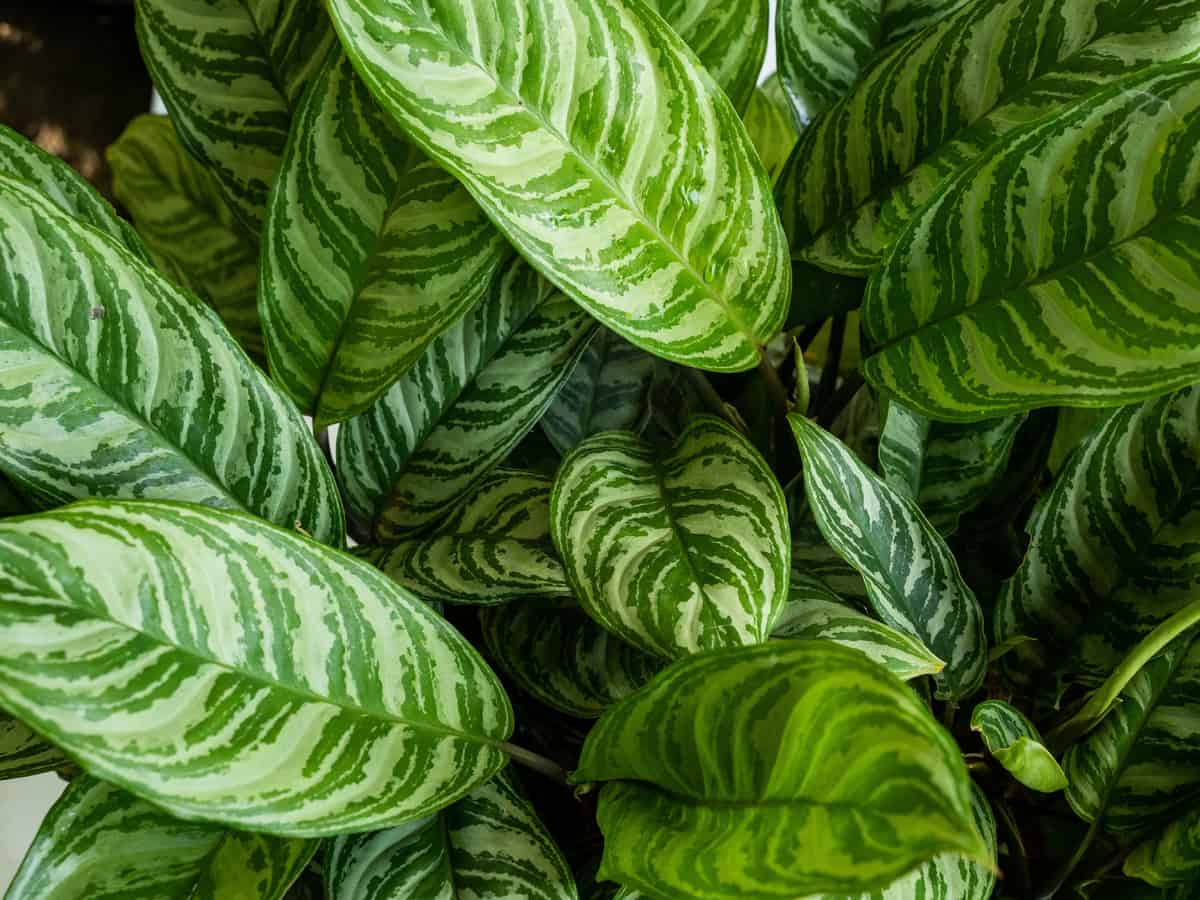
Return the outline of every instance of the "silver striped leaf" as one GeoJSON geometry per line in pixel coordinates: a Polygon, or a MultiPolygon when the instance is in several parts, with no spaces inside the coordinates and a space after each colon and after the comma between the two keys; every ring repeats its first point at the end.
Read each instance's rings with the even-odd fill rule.
{"type": "Polygon", "coordinates": [[[818,526],[831,546],[863,576],[872,608],[886,624],[919,638],[947,666],[937,678],[937,697],[954,700],[969,696],[981,685],[987,666],[987,648],[982,611],[975,596],[962,578],[953,554],[913,500],[891,487],[862,464],[840,441],[801,415],[789,416],[804,461],[806,493],[818,526]]]}
{"type": "Polygon", "coordinates": [[[423,598],[441,602],[492,605],[530,597],[562,597],[571,595],[566,576],[550,536],[549,503],[552,481],[548,477],[502,469],[489,473],[463,502],[428,535],[368,551],[363,555],[390,577],[423,598]]]}
{"type": "Polygon", "coordinates": [[[506,606],[482,609],[479,615],[482,634],[489,657],[514,683],[545,705],[572,716],[585,719],[598,717],[608,708],[650,681],[663,665],[659,659],[643,653],[602,628],[580,609],[573,607],[544,607],[528,602],[516,602],[506,606]]]}
{"type": "Polygon", "coordinates": [[[318,848],[319,841],[251,834],[206,823],[182,821],[114,786],[85,774],[74,778],[41,825],[6,895],[6,900],[212,900],[281,900],[318,848]]]}
{"type": "Polygon", "coordinates": [[[779,87],[779,75],[771,76],[762,86],[754,91],[743,117],[744,123],[770,179],[775,182],[798,140],[798,132],[794,124],[791,110],[785,105],[787,101],[779,87]]]}
{"type": "Polygon", "coordinates": [[[803,507],[790,517],[792,538],[792,579],[814,577],[826,584],[835,594],[862,609],[869,609],[869,595],[862,575],[833,549],[822,533],[802,492],[799,492],[803,507]]]}
{"type": "Polygon", "coordinates": [[[752,369],[763,345],[779,331],[786,315],[791,277],[787,250],[765,172],[734,108],[672,28],[639,0],[550,0],[413,0],[399,4],[374,0],[331,0],[329,7],[343,43],[369,88],[418,145],[461,180],[525,258],[605,325],[652,353],[687,365],[719,371],[752,369]]]}
{"type": "Polygon", "coordinates": [[[266,359],[257,303],[259,253],[257,236],[248,234],[237,220],[210,172],[193,159],[181,145],[169,118],[145,114],[134,119],[105,154],[113,172],[113,192],[130,213],[158,268],[211,305],[241,346],[256,360],[266,359]]]}
{"type": "Polygon", "coordinates": [[[343,424],[338,435],[338,462],[352,509],[367,522],[380,543],[392,543],[429,527],[466,496],[489,470],[500,464],[537,423],[586,348],[595,331],[595,322],[518,257],[497,274],[484,301],[430,344],[420,360],[369,411],[343,424]]]}
{"type": "Polygon", "coordinates": [[[1139,844],[1125,860],[1123,870],[1125,874],[1160,887],[1200,882],[1200,807],[1194,807],[1171,821],[1161,830],[1139,844]]]}
{"type": "MultiPolygon", "coordinates": [[[[1146,67],[1193,58],[1200,49],[1200,0],[1165,2],[1086,0],[1000,0],[966,4],[945,20],[893,48],[863,74],[853,90],[805,133],[780,180],[777,199],[795,256],[826,269],[864,276],[879,266],[915,216],[945,184],[1006,134],[1040,119],[1052,120],[1066,106],[1146,67]]],[[[961,251],[944,259],[963,259],[961,251]]]]}
{"type": "Polygon", "coordinates": [[[866,379],[924,415],[958,421],[976,421],[1049,405],[1110,406],[1154,397],[1200,379],[1200,266],[1191,252],[1200,236],[1200,126],[1200,65],[1160,67],[1118,83],[992,147],[923,210],[868,285],[863,307],[864,328],[881,349],[863,363],[866,379]],[[1089,171],[1112,175],[1080,182],[1065,175],[1074,159],[1087,159],[1089,171]]]}
{"type": "Polygon", "coordinates": [[[156,501],[90,501],[33,517],[0,522],[0,703],[55,743],[89,771],[184,819],[201,818],[248,830],[307,837],[382,828],[438,810],[495,774],[508,759],[499,746],[513,730],[512,710],[497,679],[465,639],[427,606],[362,561],[241,513],[156,501]]]}
{"type": "Polygon", "coordinates": [[[551,530],[574,593],[587,613],[606,629],[641,650],[667,659],[708,649],[758,643],[767,639],[774,619],[786,600],[790,547],[786,505],[777,480],[756,449],[727,423],[712,416],[693,417],[672,448],[662,453],[628,432],[606,432],[584,441],[562,462],[551,497],[551,530]]]}
{"type": "Polygon", "coordinates": [[[406,140],[359,79],[347,58],[338,52],[327,61],[297,109],[265,224],[261,298],[272,375],[320,427],[363,413],[418,360],[429,344],[480,300],[510,248],[463,187],[406,140]]]}
{"type": "Polygon", "coordinates": [[[788,898],[824,893],[851,894],[884,887],[942,852],[992,863],[992,850],[973,825],[970,780],[956,744],[910,688],[857,651],[826,641],[777,641],[766,645],[714,651],[677,661],[641,690],[606,712],[587,738],[573,783],[603,782],[597,816],[606,841],[600,876],[656,896],[682,896],[702,900],[788,898]]]}
{"type": "Polygon", "coordinates": [[[142,56],[185,148],[211,171],[233,210],[251,235],[261,231],[269,193],[283,153],[292,114],[308,82],[337,43],[320,0],[135,0],[137,31],[142,56]]]}
{"type": "Polygon", "coordinates": [[[1037,643],[1018,648],[1004,660],[1006,674],[1017,683],[1043,692],[1046,699],[1056,698],[1065,684],[1078,683],[1094,688],[1109,675],[1138,641],[1195,598],[1200,584],[1200,385],[1114,412],[1075,451],[1049,493],[1040,500],[1027,526],[1031,542],[1019,569],[1005,584],[997,603],[994,628],[997,644],[1021,633],[1037,637],[1037,643]]]}
{"type": "Polygon", "coordinates": [[[902,680],[908,680],[924,675],[934,675],[942,671],[944,663],[927,649],[917,638],[881,623],[848,605],[823,581],[816,577],[793,572],[790,581],[788,600],[772,631],[772,637],[779,639],[816,639],[827,640],[857,650],[902,680]]]}
{"type": "Polygon", "coordinates": [[[0,176],[0,453],[0,468],[46,505],[88,497],[158,497],[246,510],[285,527],[297,526],[320,541],[340,544],[345,532],[337,487],[314,439],[295,408],[244,355],[209,307],[177,288],[106,236],[65,216],[32,187],[0,176]]]}
{"type": "Polygon", "coordinates": [[[326,864],[326,889],[329,900],[532,900],[578,900],[575,885],[568,863],[507,769],[439,813],[386,831],[340,837],[330,843],[326,864]]]}
{"type": "Polygon", "coordinates": [[[989,753],[1018,781],[1030,789],[1045,793],[1053,793],[1066,787],[1067,779],[1058,762],[1046,747],[1038,730],[1026,716],[1009,704],[999,700],[989,700],[977,705],[972,713],[971,729],[980,734],[989,753]]]}
{"type": "Polygon", "coordinates": [[[0,709],[0,779],[20,778],[54,770],[69,763],[68,758],[56,747],[41,737],[21,721],[8,715],[0,709]]]}

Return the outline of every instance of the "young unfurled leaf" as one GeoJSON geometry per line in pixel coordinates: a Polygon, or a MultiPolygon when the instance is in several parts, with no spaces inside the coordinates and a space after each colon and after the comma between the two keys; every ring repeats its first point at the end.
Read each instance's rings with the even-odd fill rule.
{"type": "Polygon", "coordinates": [[[184,504],[149,501],[93,501],[0,525],[0,702],[94,773],[181,817],[207,819],[240,828],[297,836],[317,836],[386,826],[435,811],[493,775],[508,759],[497,745],[512,732],[512,713],[499,682],[468,643],[429,608],[365,563],[245,515],[184,504]]]}
{"type": "Polygon", "coordinates": [[[1036,727],[1019,711],[1003,701],[990,700],[979,704],[974,709],[971,721],[972,730],[980,733],[989,753],[1016,779],[1033,790],[1046,793],[1052,793],[1066,787],[1067,781],[1059,764],[1044,744],[1036,727]]]}
{"type": "Polygon", "coordinates": [[[208,823],[181,821],[114,786],[85,774],[74,779],[43,821],[6,896],[6,900],[122,900],[133,897],[186,898],[193,900],[281,900],[317,849],[319,841],[251,834],[208,823]]]}
{"type": "Polygon", "coordinates": [[[627,432],[607,432],[586,440],[565,459],[555,482],[551,503],[551,530],[575,595],[585,610],[605,628],[644,651],[667,658],[718,647],[759,643],[768,637],[772,623],[786,596],[790,548],[785,501],[777,481],[754,447],[733,428],[713,416],[694,417],[673,447],[661,453],[627,432]]]}
{"type": "Polygon", "coordinates": [[[608,327],[650,352],[692,366],[721,371],[752,369],[760,357],[760,346],[778,333],[786,314],[790,275],[786,244],[764,170],[734,108],[671,27],[639,2],[552,0],[530,15],[517,0],[420,0],[402,4],[355,0],[331,0],[329,6],[343,43],[373,94],[422,148],[459,178],[531,263],[608,327]]]}
{"type": "Polygon", "coordinates": [[[1125,874],[1163,888],[1178,884],[1195,883],[1200,880],[1200,808],[1193,808],[1174,819],[1161,831],[1139,844],[1127,858],[1123,868],[1125,874]]]}
{"type": "Polygon", "coordinates": [[[599,821],[606,838],[601,876],[657,896],[687,896],[700,900],[786,898],[822,893],[847,894],[880,889],[941,852],[957,853],[990,864],[990,849],[972,822],[970,781],[956,745],[909,688],[860,653],[825,641],[779,641],[767,645],[709,652],[679,661],[603,716],[588,738],[573,782],[607,782],[600,792],[599,821]]]}
{"type": "Polygon", "coordinates": [[[52,744],[43,739],[22,722],[0,711],[0,779],[20,778],[56,769],[70,762],[65,755],[52,744]]]}

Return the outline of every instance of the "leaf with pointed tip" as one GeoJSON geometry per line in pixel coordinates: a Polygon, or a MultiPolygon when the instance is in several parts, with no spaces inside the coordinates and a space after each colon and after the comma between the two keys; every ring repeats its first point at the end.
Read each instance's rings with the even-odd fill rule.
{"type": "Polygon", "coordinates": [[[1067,780],[1060,765],[1044,744],[1041,735],[1029,719],[1009,704],[999,700],[989,700],[975,706],[971,720],[971,730],[980,733],[989,752],[1016,780],[1033,790],[1046,793],[1053,793],[1066,787],[1067,780]]]}
{"type": "Polygon", "coordinates": [[[704,415],[692,419],[677,442],[663,454],[627,432],[606,432],[584,441],[562,462],[551,497],[551,531],[574,592],[586,612],[612,633],[649,654],[670,658],[711,648],[760,643],[768,638],[771,624],[786,598],[790,545],[785,501],[775,477],[749,441],[720,419],[704,415]]]}
{"type": "Polygon", "coordinates": [[[365,411],[418,360],[431,342],[483,298],[495,273],[511,249],[461,184],[408,142],[362,84],[345,55],[337,53],[327,61],[297,109],[275,191],[271,196],[263,240],[262,305],[273,376],[319,426],[340,422],[365,411]]]}
{"type": "Polygon", "coordinates": [[[317,841],[245,833],[206,823],[180,821],[115,786],[82,774],[72,781],[41,825],[6,896],[6,900],[126,900],[133,897],[184,898],[191,900],[280,900],[317,850],[317,841]]]}
{"type": "Polygon", "coordinates": [[[252,236],[261,233],[269,192],[280,164],[293,112],[308,82],[337,43],[320,0],[135,0],[138,38],[144,60],[184,147],[211,172],[232,209],[252,236]]]}
{"type": "Polygon", "coordinates": [[[970,781],[957,746],[908,686],[858,652],[826,641],[778,641],[765,645],[708,652],[676,662],[638,692],[606,712],[587,738],[574,783],[603,782],[597,815],[606,840],[601,876],[658,896],[708,898],[791,898],[818,893],[852,893],[884,886],[940,853],[950,852],[989,861],[989,847],[972,823],[970,781]]]}
{"type": "Polygon", "coordinates": [[[569,715],[581,718],[595,718],[649,681],[662,667],[661,660],[643,653],[602,628],[577,607],[550,608],[520,602],[480,611],[481,631],[489,656],[517,685],[544,704],[569,715]]]}
{"type": "Polygon", "coordinates": [[[805,465],[805,489],[818,525],[831,546],[863,575],[872,607],[886,624],[920,638],[929,650],[947,664],[937,679],[939,698],[955,699],[971,695],[981,684],[987,667],[987,650],[982,611],[971,589],[964,582],[951,551],[914,502],[871,472],[837,439],[800,415],[789,416],[805,465]]]}
{"type": "Polygon", "coordinates": [[[145,115],[135,118],[106,153],[114,177],[113,192],[130,213],[159,269],[212,305],[238,342],[256,359],[264,358],[263,338],[257,308],[258,270],[258,238],[247,235],[224,199],[213,176],[184,150],[170,121],[164,116],[145,115]]]}
{"type": "Polygon", "coordinates": [[[92,501],[0,524],[0,702],[92,772],[183,818],[203,818],[244,829],[307,837],[385,827],[445,807],[499,770],[508,757],[496,746],[512,732],[512,711],[498,681],[469,644],[436,613],[362,561],[240,513],[158,501],[92,501]],[[79,566],[79,560],[103,560],[103,565],[79,566]]]}
{"type": "Polygon", "coordinates": [[[790,111],[774,96],[777,92],[772,83],[779,78],[775,75],[761,87],[755,90],[743,117],[744,123],[765,168],[774,184],[798,139],[798,133],[792,119],[790,111]]]}
{"type": "MultiPolygon", "coordinates": [[[[640,2],[554,0],[531,8],[522,0],[415,0],[401,4],[371,0],[331,0],[329,6],[343,43],[373,94],[419,145],[463,183],[526,259],[603,323],[645,350],[683,364],[718,371],[740,371],[757,365],[761,345],[775,336],[785,319],[790,278],[786,247],[766,175],[733,107],[671,27],[640,2]]],[[[740,3],[712,4],[714,15],[742,8],[740,3]]],[[[729,27],[744,27],[745,21],[732,17],[729,27]]]]}
{"type": "Polygon", "coordinates": [[[1196,807],[1175,818],[1163,829],[1138,845],[1126,859],[1123,868],[1125,874],[1159,887],[1163,887],[1200,881],[1200,807],[1196,807]]]}
{"type": "Polygon", "coordinates": [[[343,424],[338,436],[338,463],[353,510],[370,524],[377,539],[386,544],[424,530],[454,506],[533,429],[586,348],[596,323],[520,259],[515,259],[497,274],[485,299],[466,316],[432,342],[418,362],[369,411],[343,424]]]}
{"type": "Polygon", "coordinates": [[[52,744],[42,738],[22,722],[0,711],[0,779],[20,778],[57,769],[69,763],[68,758],[52,744]]]}
{"type": "Polygon", "coordinates": [[[565,859],[509,771],[504,770],[489,782],[476,788],[451,806],[434,815],[385,831],[340,837],[331,842],[326,863],[326,889],[330,900],[445,900],[467,896],[483,900],[578,900],[574,880],[565,859]]]}
{"type": "Polygon", "coordinates": [[[89,496],[161,497],[243,509],[288,528],[296,525],[323,542],[340,543],[345,533],[336,484],[316,443],[296,409],[244,355],[210,309],[172,285],[109,238],[63,214],[32,187],[0,176],[0,465],[18,485],[49,505],[89,496]]]}

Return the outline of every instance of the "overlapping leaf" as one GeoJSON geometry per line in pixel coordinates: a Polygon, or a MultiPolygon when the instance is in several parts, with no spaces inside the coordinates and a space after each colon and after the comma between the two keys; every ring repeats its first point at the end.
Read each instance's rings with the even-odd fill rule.
{"type": "Polygon", "coordinates": [[[824,641],[783,641],[761,646],[710,652],[677,662],[640,691],[605,713],[587,739],[575,782],[609,781],[600,791],[599,820],[606,839],[601,876],[657,896],[708,898],[790,898],[818,893],[854,893],[883,887],[942,851],[988,860],[988,846],[972,825],[970,782],[957,748],[910,689],[857,651],[824,641]]]}
{"type": "MultiPolygon", "coordinates": [[[[585,4],[560,0],[529,7],[521,0],[421,0],[400,4],[369,0],[332,0],[330,7],[339,36],[374,95],[421,147],[463,182],[523,256],[606,325],[650,352],[693,366],[722,371],[750,369],[785,318],[790,276],[785,242],[765,173],[734,109],[677,34],[642,4],[605,0],[585,4]]],[[[744,27],[740,3],[690,5],[722,16],[730,9],[729,27],[744,27]]]]}
{"type": "Polygon", "coordinates": [[[261,298],[273,376],[321,426],[364,412],[401,375],[416,362],[429,344],[482,297],[509,248],[463,187],[407,141],[363,85],[344,56],[336,54],[329,59],[298,108],[266,220],[261,298]]]}
{"type": "Polygon", "coordinates": [[[1200,881],[1200,806],[1187,812],[1171,822],[1160,832],[1137,846],[1124,863],[1124,873],[1160,887],[1200,881]]]}
{"type": "Polygon", "coordinates": [[[244,509],[286,527],[298,526],[321,541],[340,543],[344,531],[336,486],[317,445],[293,405],[251,364],[208,307],[177,289],[110,239],[62,214],[32,187],[0,176],[0,468],[44,502],[58,503],[89,496],[162,497],[244,509]]]}
{"type": "Polygon", "coordinates": [[[363,562],[242,514],[158,501],[93,501],[0,525],[0,702],[95,773],[177,816],[206,819],[256,831],[305,836],[367,830],[422,816],[454,801],[500,769],[507,757],[497,746],[512,730],[512,712],[498,681],[467,642],[429,608],[363,562]]]}
{"type": "Polygon", "coordinates": [[[45,818],[6,896],[6,900],[125,900],[132,897],[185,897],[191,900],[281,900],[319,846],[317,841],[245,833],[210,824],[177,820],[120,789],[87,775],[76,777],[45,818]]]}
{"type": "Polygon", "coordinates": [[[1019,711],[1001,700],[988,700],[976,706],[971,719],[972,730],[980,733],[989,752],[1014,778],[1033,790],[1049,793],[1065,788],[1067,780],[1060,766],[1043,742],[1038,729],[1019,711]]]}
{"type": "Polygon", "coordinates": [[[787,102],[778,87],[778,75],[774,75],[762,87],[755,90],[744,115],[744,123],[772,183],[776,180],[798,139],[798,133],[793,122],[791,110],[782,104],[787,102]]]}
{"type": "Polygon", "coordinates": [[[768,637],[772,623],[786,596],[790,549],[786,505],[777,481],[755,448],[733,428],[712,416],[694,417],[673,447],[663,454],[627,432],[605,432],[582,443],[564,461],[555,482],[551,503],[551,530],[574,593],[586,611],[609,631],[648,653],[670,658],[705,649],[759,643],[768,637]]]}
{"type": "Polygon", "coordinates": [[[0,711],[0,779],[19,778],[53,770],[65,765],[68,761],[64,754],[53,745],[43,739],[20,721],[0,711]]]}
{"type": "Polygon", "coordinates": [[[594,322],[519,258],[497,273],[486,298],[466,316],[429,345],[419,362],[366,413],[345,423],[338,434],[338,461],[353,509],[371,524],[376,537],[387,544],[429,526],[461,500],[488,471],[503,461],[516,444],[534,427],[584,351],[594,332],[594,322]]]}

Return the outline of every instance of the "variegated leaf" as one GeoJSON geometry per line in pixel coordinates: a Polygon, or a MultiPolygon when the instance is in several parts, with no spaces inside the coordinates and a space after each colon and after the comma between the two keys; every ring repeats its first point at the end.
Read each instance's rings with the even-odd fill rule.
{"type": "Polygon", "coordinates": [[[534,428],[594,335],[594,322],[519,258],[498,272],[485,299],[466,316],[431,343],[419,361],[368,412],[343,424],[338,436],[338,462],[353,510],[369,522],[377,539],[387,544],[426,528],[452,508],[534,428]]]}
{"type": "Polygon", "coordinates": [[[614,634],[648,653],[671,658],[705,649],[759,643],[767,639],[773,620],[785,601],[790,551],[786,505],[778,482],[752,444],[730,426],[713,416],[694,417],[676,443],[663,454],[627,432],[607,432],[586,440],[565,459],[556,479],[551,500],[551,530],[575,595],[589,615],[614,634]]]}
{"type": "Polygon", "coordinates": [[[869,596],[862,575],[836,552],[822,534],[801,490],[799,501],[803,507],[790,517],[792,538],[792,579],[814,577],[826,584],[836,595],[864,609],[869,608],[869,596]]]}
{"type": "Polygon", "coordinates": [[[987,649],[982,612],[974,594],[961,577],[956,560],[945,543],[914,502],[868,470],[837,438],[795,413],[789,417],[805,463],[805,489],[819,528],[831,546],[863,575],[871,605],[885,623],[921,639],[927,648],[947,665],[937,679],[939,697],[953,700],[968,696],[980,686],[986,670],[987,649]]]}
{"type": "Polygon", "coordinates": [[[6,900],[123,900],[130,898],[187,898],[191,900],[281,900],[319,846],[317,841],[244,833],[208,823],[180,821],[115,786],[82,774],[73,780],[42,823],[6,896],[6,900]]]}
{"type": "Polygon", "coordinates": [[[1093,688],[1109,674],[1138,641],[1195,597],[1200,584],[1200,385],[1146,403],[1117,410],[1084,440],[1027,524],[1031,542],[1018,571],[1006,584],[997,604],[995,632],[998,643],[1018,634],[1036,635],[1038,643],[1018,649],[1004,660],[1007,675],[1020,684],[1038,687],[1054,699],[1063,684],[1078,682],[1093,688]]]}
{"type": "Polygon", "coordinates": [[[855,649],[903,680],[939,673],[945,665],[917,639],[877,621],[848,605],[819,578],[793,572],[790,581],[788,601],[773,628],[772,637],[784,639],[822,639],[855,649]]]}
{"type": "Polygon", "coordinates": [[[509,772],[505,771],[438,814],[384,831],[340,837],[331,842],[326,865],[327,900],[452,900],[466,897],[481,900],[577,900],[574,880],[564,857],[509,772]]]}
{"type": "Polygon", "coordinates": [[[47,742],[23,723],[0,710],[0,779],[20,778],[56,769],[68,763],[67,757],[51,743],[47,742]]]}
{"type": "Polygon", "coordinates": [[[512,730],[512,711],[496,678],[468,643],[436,613],[364,562],[243,514],[159,501],[94,501],[0,524],[0,703],[64,749],[87,769],[177,816],[284,835],[314,836],[384,827],[441,809],[496,773],[508,759],[499,746],[512,730]]]}
{"type": "Polygon", "coordinates": [[[0,467],[21,486],[49,504],[90,496],[161,497],[243,509],[286,527],[298,526],[324,543],[341,543],[345,529],[336,485],[315,441],[296,409],[243,354],[209,308],[172,285],[109,238],[65,216],[33,188],[0,176],[0,467]]]}
{"type": "Polygon", "coordinates": [[[510,248],[462,186],[407,141],[369,93],[344,55],[334,54],[318,74],[296,113],[276,188],[271,197],[264,237],[262,304],[273,376],[319,426],[336,423],[363,412],[418,360],[429,344],[480,300],[510,248]]]}
{"type": "Polygon", "coordinates": [[[773,75],[764,85],[754,91],[744,116],[744,123],[772,183],[776,180],[798,139],[798,132],[793,122],[791,110],[784,106],[786,99],[779,96],[781,92],[778,88],[778,75],[773,75]]]}
{"type": "Polygon", "coordinates": [[[1137,846],[1125,861],[1123,870],[1126,875],[1137,878],[1159,887],[1200,882],[1200,806],[1195,806],[1171,822],[1163,829],[1137,846]]]}
{"type": "Polygon", "coordinates": [[[234,212],[252,235],[260,234],[269,193],[280,163],[293,113],[308,82],[337,43],[320,0],[135,0],[138,37],[144,60],[185,148],[211,171],[234,212]]]}
{"type": "Polygon", "coordinates": [[[159,269],[212,305],[238,342],[256,359],[264,359],[264,346],[257,305],[259,242],[239,224],[211,174],[185,151],[167,117],[144,115],[134,119],[106,154],[114,175],[113,191],[132,217],[159,269]]]}
{"type": "MultiPolygon", "coordinates": [[[[692,366],[722,371],[751,369],[785,319],[790,280],[786,248],[766,175],[733,107],[671,27],[638,0],[532,2],[528,0],[331,0],[329,5],[342,41],[372,92],[416,142],[462,182],[532,264],[608,326],[649,352],[692,366]]],[[[742,8],[740,3],[710,4],[713,11],[742,8]]]]}
{"type": "Polygon", "coordinates": [[[779,641],[767,645],[708,652],[676,662],[644,688],[608,711],[588,736],[573,782],[603,782],[597,815],[606,840],[601,876],[656,896],[686,896],[697,900],[787,898],[823,893],[851,893],[881,888],[939,853],[950,852],[990,862],[990,848],[972,824],[970,782],[958,748],[909,687],[858,652],[826,641],[779,641]]]}
{"type": "Polygon", "coordinates": [[[662,666],[661,660],[643,653],[602,628],[578,608],[568,607],[555,608],[517,602],[506,606],[480,610],[480,621],[483,638],[490,658],[517,685],[544,704],[569,715],[581,718],[596,718],[608,708],[649,681],[662,666]]]}
{"type": "Polygon", "coordinates": [[[529,597],[561,597],[570,595],[565,574],[550,537],[549,502],[552,481],[547,477],[501,469],[488,474],[471,493],[430,535],[365,552],[366,558],[399,583],[425,599],[451,603],[498,604],[529,597]]]}
{"type": "Polygon", "coordinates": [[[1046,747],[1038,730],[1019,710],[1000,700],[989,700],[975,706],[971,720],[971,730],[980,733],[989,753],[1016,779],[1032,790],[1047,793],[1053,793],[1067,786],[1067,780],[1058,762],[1046,747]]]}

